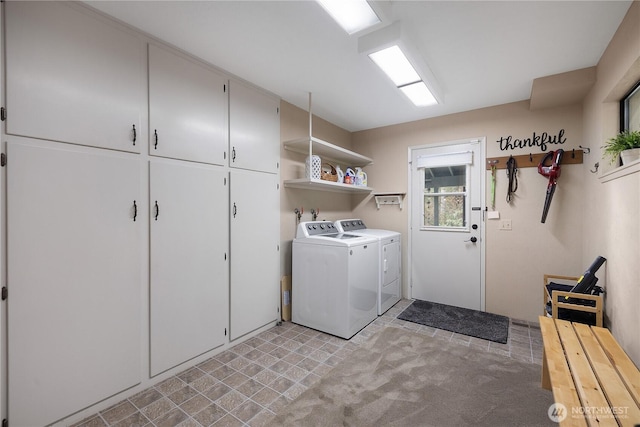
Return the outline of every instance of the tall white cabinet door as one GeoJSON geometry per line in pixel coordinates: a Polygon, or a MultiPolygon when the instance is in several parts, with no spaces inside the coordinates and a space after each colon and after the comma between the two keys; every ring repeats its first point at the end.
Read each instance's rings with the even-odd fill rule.
{"type": "Polygon", "coordinates": [[[141,277],[141,249],[144,221],[136,211],[140,206],[140,168],[138,160],[128,154],[50,143],[45,147],[43,143],[9,141],[7,170],[8,290],[8,409],[13,426],[47,425],[141,382],[141,320],[142,291],[141,277]]]}
{"type": "Polygon", "coordinates": [[[145,60],[144,45],[141,40],[116,26],[90,15],[79,6],[69,6],[63,2],[8,2],[4,4],[6,15],[6,99],[7,114],[6,131],[10,134],[134,152],[139,152],[140,142],[141,116],[145,107],[145,60]]]}
{"type": "Polygon", "coordinates": [[[279,251],[279,192],[277,175],[256,172],[232,170],[230,174],[231,194],[231,276],[230,281],[231,297],[230,336],[232,340],[279,319],[280,284],[279,251]]]}
{"type": "Polygon", "coordinates": [[[280,130],[279,99],[232,79],[230,83],[229,119],[230,131],[230,167],[274,173],[278,173],[280,157],[280,130]]]}
{"type": "Polygon", "coordinates": [[[224,165],[228,138],[228,114],[227,81],[225,77],[201,65],[154,45],[149,45],[150,146],[149,151],[151,155],[215,164],[224,165]]]}
{"type": "Polygon", "coordinates": [[[168,163],[157,161],[150,164],[151,277],[150,303],[151,325],[151,376],[155,375],[225,343],[228,323],[228,186],[224,169],[209,166],[174,162],[168,163]]]}

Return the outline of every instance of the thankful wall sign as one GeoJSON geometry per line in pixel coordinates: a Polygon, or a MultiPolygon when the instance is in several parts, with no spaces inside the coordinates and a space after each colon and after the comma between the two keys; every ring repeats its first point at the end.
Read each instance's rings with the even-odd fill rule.
{"type": "MultiPolygon", "coordinates": [[[[500,137],[496,142],[502,151],[513,150],[518,150],[523,151],[528,154],[514,155],[516,154],[509,154],[504,156],[487,158],[486,170],[491,170],[495,168],[500,169],[505,169],[507,165],[507,161],[511,158],[515,159],[519,168],[525,167],[537,167],[539,163],[543,160],[548,151],[555,151],[560,147],[552,147],[555,145],[561,145],[566,143],[565,129],[560,129],[557,133],[541,132],[533,132],[530,137],[520,138],[514,138],[512,135],[500,137]],[[538,147],[540,152],[535,153],[534,147],[538,147]]],[[[579,164],[583,163],[583,150],[581,146],[580,149],[564,149],[565,153],[562,159],[562,164],[579,164]]]]}
{"type": "Polygon", "coordinates": [[[542,152],[547,151],[549,145],[563,144],[566,142],[565,131],[564,129],[560,129],[557,133],[554,134],[546,132],[538,133],[534,131],[532,136],[524,138],[515,138],[511,135],[503,137],[496,141],[499,145],[500,151],[512,150],[535,147],[539,147],[542,152]]]}

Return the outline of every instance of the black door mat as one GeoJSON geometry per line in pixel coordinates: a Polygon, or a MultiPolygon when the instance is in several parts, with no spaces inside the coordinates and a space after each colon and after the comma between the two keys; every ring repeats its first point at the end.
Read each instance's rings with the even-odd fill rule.
{"type": "Polygon", "coordinates": [[[419,324],[500,343],[507,344],[509,325],[509,318],[501,315],[437,303],[419,300],[415,300],[396,318],[419,324]]]}

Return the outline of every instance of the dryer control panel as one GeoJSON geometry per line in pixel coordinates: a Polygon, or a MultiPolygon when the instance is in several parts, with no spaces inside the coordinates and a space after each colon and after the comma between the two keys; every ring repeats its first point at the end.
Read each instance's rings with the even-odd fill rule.
{"type": "Polygon", "coordinates": [[[341,227],[344,232],[351,231],[359,230],[363,229],[367,229],[367,228],[363,221],[359,219],[350,219],[346,220],[343,220],[339,221],[341,227]]]}

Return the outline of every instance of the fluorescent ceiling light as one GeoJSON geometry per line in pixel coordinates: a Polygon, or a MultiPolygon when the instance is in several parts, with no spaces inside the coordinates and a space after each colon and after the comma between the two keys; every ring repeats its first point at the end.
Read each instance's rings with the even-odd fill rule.
{"type": "Polygon", "coordinates": [[[438,103],[434,96],[423,81],[418,82],[404,86],[398,87],[416,106],[427,106],[434,105],[438,103]]]}
{"type": "Polygon", "coordinates": [[[389,77],[400,90],[417,106],[427,106],[434,105],[438,103],[435,97],[421,78],[418,73],[398,46],[396,45],[369,54],[369,56],[389,77]]]}
{"type": "Polygon", "coordinates": [[[400,48],[396,45],[395,45],[388,48],[369,54],[369,56],[391,79],[397,86],[404,85],[422,80],[419,76],[400,48]]]}
{"type": "Polygon", "coordinates": [[[350,35],[382,22],[369,5],[366,0],[316,0],[343,29],[350,35]]]}

